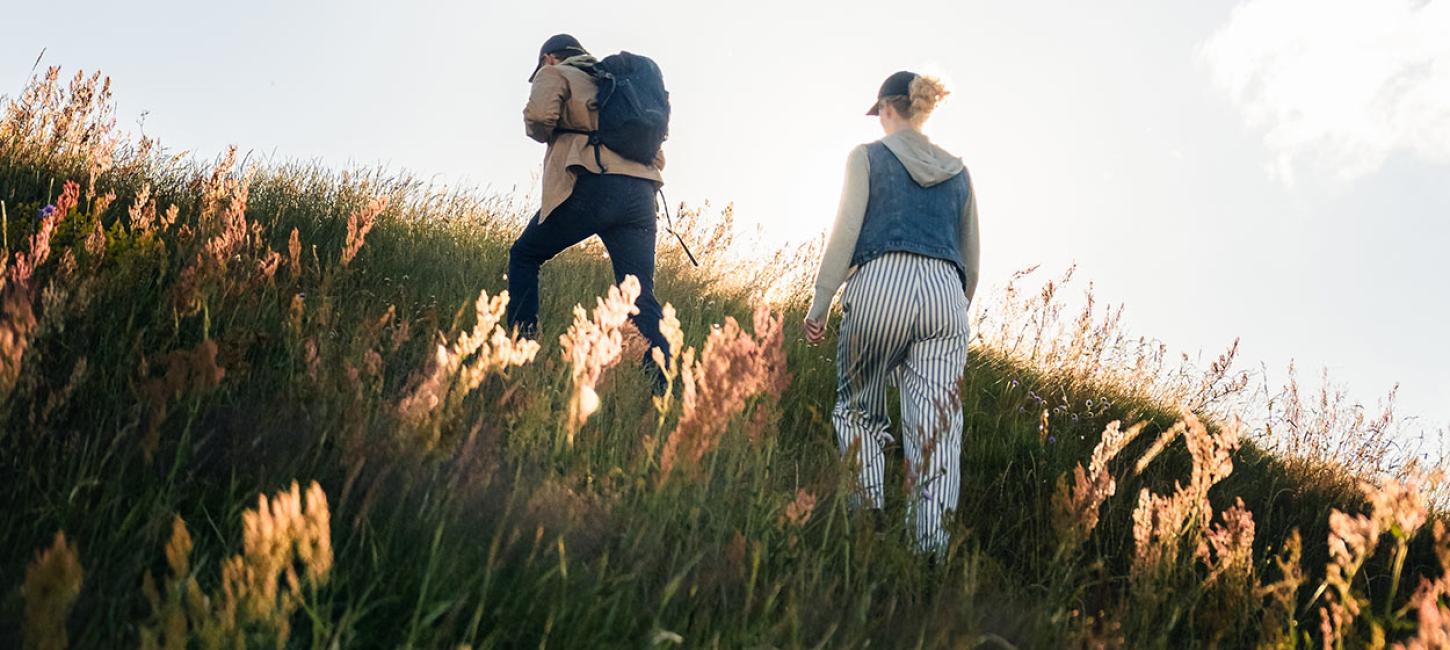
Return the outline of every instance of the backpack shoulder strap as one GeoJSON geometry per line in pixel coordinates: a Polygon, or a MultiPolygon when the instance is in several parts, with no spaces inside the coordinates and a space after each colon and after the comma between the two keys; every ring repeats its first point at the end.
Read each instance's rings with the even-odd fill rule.
{"type": "Polygon", "coordinates": [[[594,148],[596,163],[600,169],[601,173],[608,173],[608,168],[602,161],[602,156],[600,151],[602,146],[598,131],[594,131],[566,128],[556,128],[554,133],[562,133],[584,135],[588,137],[588,144],[594,148]]]}
{"type": "MultiPolygon", "coordinates": [[[[596,93],[603,89],[601,81],[609,81],[612,88],[613,76],[597,61],[573,61],[566,64],[583,72],[593,80],[596,86],[596,93]]],[[[556,128],[554,132],[583,135],[589,138],[589,145],[593,147],[597,164],[602,173],[607,173],[608,169],[602,160],[601,149],[602,144],[597,130],[587,130],[567,128],[556,128]]],[[[608,95],[602,100],[595,99],[600,104],[608,99],[608,95]]]]}

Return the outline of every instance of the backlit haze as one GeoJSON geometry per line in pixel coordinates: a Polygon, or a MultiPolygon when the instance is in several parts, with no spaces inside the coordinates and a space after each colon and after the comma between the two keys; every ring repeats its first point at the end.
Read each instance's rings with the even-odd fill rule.
{"type": "Polygon", "coordinates": [[[1239,336],[1246,365],[1264,364],[1277,380],[1292,357],[1309,380],[1323,367],[1369,407],[1398,381],[1400,410],[1430,431],[1450,420],[1450,77],[1450,0],[1214,0],[1190,3],[780,2],[628,2],[484,2],[81,2],[58,0],[7,5],[0,48],[0,93],[18,93],[43,48],[42,65],[110,74],[123,128],[157,137],[166,145],[209,159],[233,142],[256,158],[316,160],[330,166],[383,165],[447,183],[534,194],[542,146],[524,138],[521,114],[538,45],[553,32],[570,31],[597,55],[628,48],[660,62],[674,105],[665,190],[672,203],[735,203],[737,220],[778,244],[818,238],[833,218],[847,151],[881,135],[876,120],[863,115],[883,77],[901,68],[937,74],[955,91],[927,126],[933,139],[964,158],[974,177],[981,213],[984,295],[1016,270],[1038,264],[1054,275],[1075,262],[1103,301],[1125,304],[1128,327],[1184,351],[1214,356],[1239,336]]]}

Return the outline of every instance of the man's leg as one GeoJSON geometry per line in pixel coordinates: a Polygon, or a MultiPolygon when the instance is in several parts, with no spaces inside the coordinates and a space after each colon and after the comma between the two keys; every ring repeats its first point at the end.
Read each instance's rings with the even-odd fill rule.
{"type": "MultiPolygon", "coordinates": [[[[605,176],[606,185],[611,195],[601,203],[600,221],[609,225],[601,229],[599,235],[609,253],[617,284],[628,275],[635,275],[640,285],[640,295],[636,302],[639,313],[632,317],[633,322],[650,344],[650,348],[660,348],[668,359],[670,348],[660,329],[663,309],[654,294],[654,279],[656,256],[656,221],[653,183],[646,180],[620,176],[605,176]]],[[[652,368],[651,353],[647,350],[642,363],[652,368]]]]}
{"type": "Polygon", "coordinates": [[[594,200],[592,195],[596,179],[591,175],[581,173],[572,195],[541,223],[537,217],[533,218],[510,249],[508,267],[508,287],[510,298],[507,308],[508,326],[529,337],[537,337],[539,301],[538,276],[541,265],[564,250],[594,234],[596,225],[591,214],[594,200]]]}

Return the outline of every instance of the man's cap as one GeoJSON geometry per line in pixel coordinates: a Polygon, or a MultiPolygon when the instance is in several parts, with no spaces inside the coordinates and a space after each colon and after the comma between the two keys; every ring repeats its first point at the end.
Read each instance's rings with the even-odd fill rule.
{"type": "Polygon", "coordinates": [[[910,84],[920,75],[907,71],[899,71],[887,77],[879,89],[877,99],[866,114],[870,116],[875,116],[879,114],[879,106],[882,99],[893,96],[910,96],[910,84]]]}
{"type": "Polygon", "coordinates": [[[576,38],[568,34],[556,34],[545,41],[540,50],[536,67],[528,80],[532,81],[544,64],[544,56],[550,54],[562,51],[573,51],[583,55],[587,53],[576,38]]]}

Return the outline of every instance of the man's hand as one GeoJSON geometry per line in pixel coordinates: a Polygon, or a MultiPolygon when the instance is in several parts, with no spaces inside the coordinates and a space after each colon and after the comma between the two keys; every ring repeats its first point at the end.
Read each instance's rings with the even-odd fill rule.
{"type": "Polygon", "coordinates": [[[826,334],[826,324],[824,320],[818,320],[804,319],[805,341],[812,346],[818,345],[824,341],[826,334]]]}

